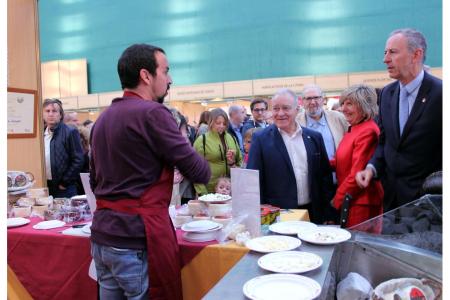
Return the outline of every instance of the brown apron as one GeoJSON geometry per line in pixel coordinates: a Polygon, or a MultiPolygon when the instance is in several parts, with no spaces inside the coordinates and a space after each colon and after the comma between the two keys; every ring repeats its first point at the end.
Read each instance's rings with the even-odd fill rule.
{"type": "Polygon", "coordinates": [[[101,199],[97,199],[97,209],[102,209],[106,208],[121,212],[140,215],[145,226],[147,244],[149,279],[149,298],[161,300],[182,300],[181,272],[181,262],[179,248],[174,228],[168,212],[172,192],[173,182],[173,169],[164,168],[158,181],[149,187],[139,199],[123,199],[116,201],[109,201],[101,199]]]}

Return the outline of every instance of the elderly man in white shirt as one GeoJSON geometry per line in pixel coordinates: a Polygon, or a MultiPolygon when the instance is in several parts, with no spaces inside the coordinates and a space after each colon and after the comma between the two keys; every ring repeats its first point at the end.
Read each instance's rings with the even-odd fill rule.
{"type": "Polygon", "coordinates": [[[307,209],[312,222],[321,224],[336,221],[337,215],[329,203],[334,194],[330,165],[322,136],[317,132],[301,126],[295,119],[299,108],[296,94],[288,89],[281,89],[272,97],[272,108],[274,124],[258,132],[254,133],[247,168],[259,170],[261,202],[283,208],[290,209],[294,208],[307,209]]]}

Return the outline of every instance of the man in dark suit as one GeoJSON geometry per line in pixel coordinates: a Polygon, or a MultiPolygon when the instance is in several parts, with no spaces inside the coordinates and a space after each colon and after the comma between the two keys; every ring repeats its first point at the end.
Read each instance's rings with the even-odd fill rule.
{"type": "Polygon", "coordinates": [[[308,209],[311,221],[315,223],[322,223],[330,221],[336,221],[330,202],[334,194],[331,171],[323,139],[320,133],[300,126],[295,120],[298,110],[298,102],[295,93],[287,89],[282,89],[276,93],[272,99],[272,107],[274,124],[253,135],[247,168],[259,170],[260,182],[261,203],[268,204],[287,209],[294,209],[299,208],[308,209]]]}
{"type": "Polygon", "coordinates": [[[379,124],[381,131],[380,142],[366,169],[357,173],[355,180],[362,187],[366,187],[372,178],[381,178],[385,191],[384,208],[388,211],[414,200],[419,196],[420,189],[426,177],[435,171],[442,170],[442,81],[423,70],[427,47],[425,38],[420,32],[410,29],[401,29],[392,32],[386,43],[384,60],[390,77],[398,80],[383,88],[380,95],[380,103],[379,124]]]}

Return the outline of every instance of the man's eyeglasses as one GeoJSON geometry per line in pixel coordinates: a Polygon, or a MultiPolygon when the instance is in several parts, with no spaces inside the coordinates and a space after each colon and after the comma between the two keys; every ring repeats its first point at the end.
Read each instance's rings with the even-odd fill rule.
{"type": "Polygon", "coordinates": [[[294,108],[292,106],[288,106],[284,105],[286,106],[275,106],[271,109],[276,113],[277,113],[281,111],[286,112],[288,112],[294,108]]]}
{"type": "Polygon", "coordinates": [[[254,112],[258,113],[262,113],[266,111],[266,109],[264,108],[261,108],[257,109],[253,109],[254,112]]]}
{"type": "Polygon", "coordinates": [[[322,99],[322,96],[313,96],[309,97],[306,97],[302,100],[306,101],[310,101],[314,100],[318,101],[318,100],[322,99]]]}

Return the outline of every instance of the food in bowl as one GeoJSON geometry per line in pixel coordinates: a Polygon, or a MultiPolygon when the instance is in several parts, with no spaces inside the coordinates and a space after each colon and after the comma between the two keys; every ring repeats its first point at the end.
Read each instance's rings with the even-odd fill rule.
{"type": "Polygon", "coordinates": [[[209,203],[216,202],[222,202],[231,200],[231,196],[217,193],[210,193],[212,194],[207,194],[199,197],[199,200],[205,202],[209,203]]]}

